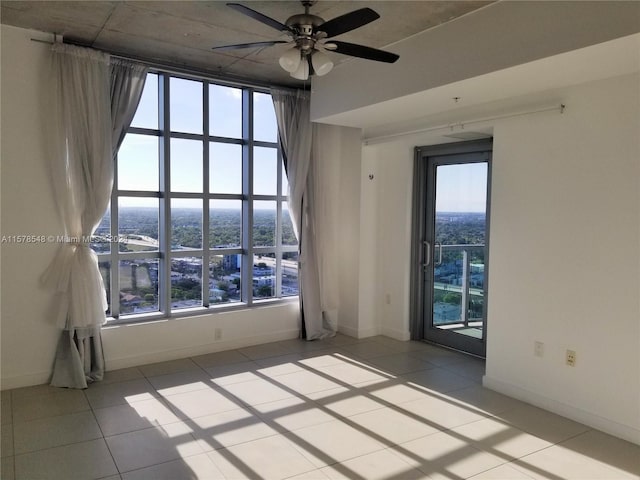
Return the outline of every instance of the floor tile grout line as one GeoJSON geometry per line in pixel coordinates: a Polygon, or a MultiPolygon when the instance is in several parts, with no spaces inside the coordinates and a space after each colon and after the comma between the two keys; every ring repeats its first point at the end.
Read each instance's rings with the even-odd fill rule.
{"type": "MultiPolygon", "coordinates": [[[[585,430],[570,436],[566,438],[560,439],[550,443],[550,445],[527,453],[518,457],[512,457],[512,459],[505,462],[499,465],[507,465],[516,462],[529,456],[552,447],[561,445],[564,443],[581,436],[585,435],[594,430],[590,428],[588,428],[585,430]]],[[[494,413],[490,414],[487,412],[483,412],[492,417],[497,418],[515,428],[523,431],[538,438],[545,439],[534,434],[524,429],[520,426],[514,423],[505,420],[499,417],[500,413],[494,413]]],[[[106,443],[106,438],[103,431],[101,426],[97,421],[97,419],[94,406],[90,403],[86,394],[86,391],[83,391],[84,397],[87,402],[89,406],[88,410],[92,411],[92,415],[97,424],[100,431],[101,437],[106,443]]],[[[442,394],[447,396],[451,393],[469,388],[482,387],[482,383],[474,382],[474,385],[469,385],[462,387],[456,388],[446,392],[442,392],[442,394]]],[[[80,411],[61,414],[59,415],[48,416],[29,420],[25,420],[25,422],[35,421],[40,420],[46,418],[52,418],[86,412],[87,410],[80,410],[80,411]]],[[[15,434],[12,439],[14,448],[14,455],[12,455],[14,460],[13,464],[14,474],[15,475],[16,464],[15,459],[16,456],[24,455],[35,452],[44,450],[48,450],[49,448],[45,449],[37,450],[30,452],[26,452],[22,454],[16,455],[15,452],[15,434]]],[[[451,371],[444,365],[433,365],[440,369],[449,371],[450,373],[465,379],[470,380],[469,378],[458,374],[454,371],[451,371]]],[[[159,393],[155,386],[154,387],[151,383],[151,387],[158,396],[156,399],[166,404],[166,397],[159,393]]],[[[195,365],[197,365],[198,369],[192,371],[201,371],[208,375],[210,375],[205,369],[205,368],[193,360],[193,357],[188,357],[195,365]]],[[[247,409],[252,412],[255,410],[252,405],[246,404],[242,401],[243,405],[239,406],[237,407],[247,409]]],[[[11,428],[14,428],[15,424],[14,419],[14,412],[12,407],[11,410],[11,428]]],[[[363,362],[368,362],[372,363],[373,360],[378,357],[373,357],[361,358],[363,362]]],[[[121,473],[116,463],[112,453],[109,448],[109,452],[118,472],[121,473]]],[[[73,442],[73,443],[56,446],[50,448],[56,448],[62,446],[72,445],[86,442],[84,441],[82,442],[73,442]]],[[[302,354],[306,352],[300,351],[295,351],[293,352],[285,352],[284,355],[291,354],[302,354]]],[[[404,375],[409,375],[416,372],[406,372],[402,374],[393,374],[401,377],[404,375]]],[[[409,355],[411,352],[393,352],[392,355],[398,354],[402,354],[409,355]]],[[[170,374],[174,373],[179,374],[188,372],[193,370],[183,370],[185,371],[174,372],[168,373],[170,374]]],[[[145,374],[141,372],[143,378],[145,378],[149,383],[149,378],[145,374]]],[[[246,442],[241,442],[232,446],[248,443],[254,440],[249,440],[246,442]]],[[[476,441],[470,440],[467,443],[475,445],[476,441]]],[[[311,399],[306,398],[306,400],[317,404],[317,402],[311,399]]],[[[257,413],[256,414],[262,421],[262,423],[265,423],[263,418],[257,413]]],[[[359,455],[350,459],[349,460],[363,456],[369,454],[362,454],[364,455],[359,455]]],[[[265,359],[269,358],[273,358],[282,355],[277,355],[270,357],[264,357],[265,359]]],[[[224,363],[223,366],[233,365],[233,363],[224,363]]],[[[443,432],[450,430],[458,427],[452,427],[454,428],[441,430],[443,432]]],[[[189,420],[193,420],[195,418],[201,418],[199,417],[188,417],[189,420]]],[[[257,360],[249,359],[247,360],[256,363],[257,360]]],[[[349,353],[352,355],[357,357],[357,354],[349,353]]],[[[314,470],[321,470],[317,466],[314,470]]],[[[483,472],[478,472],[473,475],[477,475],[483,472]]],[[[262,368],[269,368],[267,367],[260,367],[258,364],[257,367],[262,368]]],[[[193,434],[190,435],[197,441],[193,434]]],[[[86,440],[89,441],[94,441],[98,439],[86,440]]],[[[337,463],[344,462],[348,460],[343,460],[337,463]]],[[[340,346],[335,346],[335,348],[340,348],[340,346]]],[[[290,431],[296,431],[294,430],[284,429],[290,431]]],[[[169,462],[160,462],[163,464],[169,462]]],[[[208,452],[200,452],[205,454],[208,452]]],[[[387,447],[388,449],[393,448],[391,447],[387,447]]],[[[384,345],[383,342],[379,344],[384,345]]],[[[269,376],[268,380],[272,378],[269,376]]],[[[475,422],[468,422],[473,424],[475,422]]],[[[152,425],[151,428],[156,427],[152,425]]],[[[236,363],[242,363],[240,362],[233,362],[236,363]]],[[[323,391],[322,389],[317,392],[323,391]]],[[[122,432],[125,433],[131,433],[129,432],[122,432]]],[[[426,360],[420,359],[424,361],[426,362],[426,360]]],[[[11,400],[13,396],[13,392],[11,398],[11,400]]],[[[176,423],[175,421],[170,423],[176,423]]],[[[189,457],[194,455],[188,455],[189,457]]],[[[296,373],[294,372],[288,372],[291,373],[296,373]]],[[[160,376],[158,375],[152,375],[155,376],[160,376]]],[[[113,382],[116,383],[121,383],[119,382],[113,382]]],[[[270,402],[264,402],[267,403],[272,403],[270,402]]],[[[478,421],[483,421],[481,420],[475,420],[478,421]]],[[[260,437],[263,438],[268,438],[266,437],[260,437]]],[[[227,447],[221,447],[224,448],[229,448],[227,447]]],[[[516,406],[516,410],[518,409],[516,406]]],[[[241,352],[238,353],[242,354],[241,352]]]]}
{"type": "Polygon", "coordinates": [[[52,450],[59,448],[68,447],[75,445],[80,445],[85,443],[94,442],[98,440],[105,440],[105,437],[96,437],[96,438],[80,441],[62,444],[57,445],[40,449],[22,453],[16,454],[14,453],[13,457],[20,457],[28,455],[31,455],[42,452],[52,450]]]}
{"type": "MultiPolygon", "coordinates": [[[[528,434],[549,442],[550,443],[549,447],[558,445],[595,429],[571,419],[543,409],[532,404],[524,404],[524,405],[517,407],[514,411],[530,408],[534,408],[542,411],[546,415],[552,415],[573,423],[584,426],[586,430],[569,436],[555,442],[550,441],[543,438],[528,429],[516,424],[509,420],[497,416],[501,414],[492,415],[497,418],[499,418],[502,422],[511,426],[528,434]]],[[[506,413],[510,411],[506,411],[501,413],[506,413]]]]}
{"type": "MultiPolygon", "coordinates": [[[[203,451],[191,453],[192,454],[182,454],[177,458],[173,458],[169,460],[160,462],[145,466],[141,467],[137,467],[133,469],[129,470],[125,470],[121,471],[117,465],[117,463],[115,464],[119,475],[129,474],[133,472],[149,468],[155,467],[155,466],[168,464],[175,461],[179,461],[183,459],[190,458],[201,455],[208,455],[209,451],[204,451],[203,451]]],[[[194,441],[198,441],[194,437],[194,441]]],[[[211,462],[215,465],[213,461],[211,462]]]]}
{"type": "MultiPolygon", "coordinates": [[[[241,353],[238,349],[234,349],[232,350],[224,350],[217,352],[212,352],[212,354],[220,353],[225,352],[235,352],[245,357],[245,360],[237,362],[226,363],[219,365],[212,365],[208,367],[205,367],[196,361],[194,356],[188,357],[189,358],[199,367],[206,372],[206,368],[212,368],[218,366],[223,366],[232,365],[237,363],[241,363],[249,361],[253,361],[245,355],[241,353]]],[[[205,356],[209,354],[204,354],[205,356]]]]}
{"type": "MultiPolygon", "coordinates": [[[[551,443],[551,444],[532,451],[520,456],[516,457],[509,455],[513,458],[496,466],[487,469],[480,472],[474,473],[471,477],[476,476],[502,466],[511,464],[521,460],[526,457],[555,446],[557,444],[551,443]]],[[[476,447],[479,451],[486,452],[488,451],[483,449],[479,441],[473,440],[469,440],[468,444],[469,443],[476,447]]],[[[511,425],[514,428],[544,441],[544,439],[525,431],[518,427],[511,425]]],[[[532,479],[536,478],[525,474],[526,477],[532,479]]],[[[525,473],[517,469],[521,473],[525,473]]],[[[483,419],[478,421],[484,421],[483,419]]]]}
{"type": "MultiPolygon", "coordinates": [[[[502,453],[504,452],[497,451],[493,452],[494,448],[493,448],[489,450],[483,448],[483,449],[476,448],[476,450],[480,451],[481,452],[486,452],[494,455],[500,458],[506,461],[502,463],[508,462],[512,460],[512,457],[508,456],[509,455],[502,453]],[[505,459],[505,457],[509,458],[511,459],[505,460],[505,459]]],[[[451,433],[454,430],[451,428],[446,428],[444,429],[437,429],[441,431],[439,432],[435,432],[431,434],[430,435],[432,435],[438,433],[447,432],[447,431],[451,433]]],[[[344,422],[345,422],[354,428],[358,428],[350,423],[352,423],[353,422],[348,422],[348,417],[344,417],[343,423],[344,422]]],[[[485,419],[493,417],[492,415],[486,415],[486,413],[484,414],[485,418],[485,419]]],[[[393,448],[393,446],[402,446],[399,444],[393,444],[389,446],[391,447],[389,448],[393,448]]],[[[289,388],[283,385],[281,387],[288,390],[289,388]]],[[[342,382],[338,380],[335,380],[340,383],[344,383],[346,384],[348,382],[342,382]]],[[[464,442],[469,443],[469,439],[465,439],[464,442]]],[[[406,412],[406,409],[403,409],[403,412],[399,412],[401,413],[406,412]]],[[[429,435],[425,435],[424,437],[420,437],[423,438],[429,436],[429,435]]],[[[385,403],[390,403],[391,402],[387,402],[383,401],[385,403]]],[[[458,427],[462,426],[463,425],[459,425],[458,427]]],[[[471,422],[466,422],[469,423],[473,423],[471,422]]],[[[446,394],[443,396],[447,396],[446,394]]],[[[384,442],[380,442],[383,443],[384,445],[384,442]]],[[[403,442],[406,443],[408,442],[403,442]]]]}
{"type": "MultiPolygon", "coordinates": [[[[147,381],[152,378],[169,375],[186,373],[192,371],[201,371],[207,375],[211,375],[205,370],[208,368],[223,367],[241,363],[250,362],[255,363],[255,361],[245,356],[246,360],[239,362],[224,363],[219,365],[215,365],[204,367],[194,360],[194,357],[190,356],[165,362],[156,362],[159,363],[166,363],[188,359],[198,368],[194,369],[182,370],[161,374],[152,375],[148,375],[141,371],[141,373],[147,381]]],[[[236,351],[242,355],[242,353],[237,350],[224,350],[220,352],[236,351]]],[[[212,352],[215,353],[220,353],[218,352],[212,352]]]]}
{"type": "Polygon", "coordinates": [[[77,414],[89,411],[91,406],[87,400],[88,407],[81,410],[72,411],[64,413],[60,413],[52,415],[48,415],[39,417],[31,418],[24,420],[13,421],[14,426],[16,423],[20,424],[27,423],[49,419],[57,418],[65,416],[77,414]]]}
{"type": "MultiPolygon", "coordinates": [[[[89,406],[89,410],[91,410],[94,418],[97,423],[97,418],[95,414],[94,406],[90,403],[88,398],[85,393],[85,398],[89,406]]],[[[166,398],[152,385],[151,386],[154,390],[159,396],[159,398],[166,402],[166,398]]],[[[200,370],[204,371],[204,373],[208,374],[205,369],[196,362],[190,357],[190,359],[194,364],[198,366],[200,370]]],[[[148,381],[149,377],[142,370],[138,369],[142,374],[144,378],[148,381]]],[[[107,438],[101,428],[98,423],[103,438],[107,438]]],[[[246,408],[251,408],[251,405],[246,404],[246,408]]],[[[173,372],[176,373],[184,373],[185,371],[181,372],[173,372]]],[[[368,359],[364,359],[362,360],[368,361],[368,359]]],[[[232,365],[232,363],[224,365],[232,365]]],[[[237,352],[242,355],[242,352],[237,352]]],[[[119,383],[118,381],[113,383],[119,383]]],[[[240,405],[239,408],[243,408],[240,405]]],[[[176,423],[175,421],[170,423],[176,423]]],[[[153,376],[158,376],[157,374],[153,376]]],[[[250,360],[254,362],[254,360],[250,360]]],[[[296,353],[298,352],[293,352],[296,353]]],[[[240,362],[235,362],[238,363],[240,362]]],[[[190,370],[185,370],[188,371],[190,370]]],[[[267,403],[269,402],[264,402],[267,403]]],[[[107,408],[109,407],[104,407],[107,408]]]]}
{"type": "MultiPolygon", "coordinates": [[[[545,448],[549,448],[558,446],[562,446],[562,444],[572,440],[583,435],[597,430],[594,429],[587,426],[587,430],[578,433],[558,441],[547,447],[545,448]]],[[[578,423],[580,422],[576,422],[574,423],[578,423]]],[[[579,424],[582,425],[584,424],[579,424]]]]}
{"type": "Polygon", "coordinates": [[[118,474],[120,477],[120,469],[111,450],[104,434],[104,432],[97,417],[93,406],[90,402],[86,394],[86,390],[83,390],[83,392],[89,405],[91,411],[95,421],[102,436],[102,440],[109,453],[109,455],[118,474]]]}
{"type": "MultiPolygon", "coordinates": [[[[170,463],[181,460],[185,458],[189,458],[201,455],[204,455],[208,457],[208,452],[202,452],[191,455],[187,455],[183,457],[182,456],[176,459],[172,459],[154,464],[153,465],[145,466],[121,472],[119,470],[119,475],[128,474],[139,471],[158,466],[170,464],[170,463]]],[[[216,465],[213,461],[209,460],[214,466],[216,465]]],[[[107,476],[102,478],[108,478],[107,476]]]]}
{"type": "MultiPolygon", "coordinates": [[[[441,371],[446,373],[451,376],[452,375],[456,378],[467,381],[473,382],[474,385],[478,385],[482,386],[482,383],[470,378],[462,376],[445,368],[437,366],[433,367],[435,368],[426,369],[414,372],[409,372],[397,375],[400,377],[406,377],[417,373],[424,372],[428,372],[441,371]]],[[[466,386],[456,387],[441,393],[447,393],[470,387],[467,384],[466,386]]],[[[406,381],[412,381],[407,378],[406,381]]]]}
{"type": "MultiPolygon", "coordinates": [[[[290,437],[285,434],[287,433],[291,434],[291,431],[279,425],[275,424],[275,422],[267,422],[269,423],[273,423],[272,428],[281,433],[290,441],[290,437]],[[285,432],[281,432],[282,429],[285,432]]],[[[244,404],[248,407],[251,407],[245,401],[240,398],[238,398],[230,392],[224,396],[230,395],[235,398],[243,404],[244,404]]],[[[263,379],[271,383],[273,382],[273,379],[267,377],[263,374],[259,375],[263,377],[263,379]]],[[[290,388],[283,385],[279,388],[286,390],[291,390],[290,388]]],[[[296,449],[304,458],[308,457],[302,453],[297,447],[296,449]]],[[[297,397],[295,396],[300,396],[294,390],[292,396],[297,397]]],[[[319,404],[319,408],[324,410],[327,408],[319,404]]],[[[331,415],[333,412],[327,412],[331,415]]],[[[384,445],[384,442],[379,442],[383,445],[384,445]]],[[[217,387],[224,388],[219,386],[217,387]]],[[[337,461],[334,463],[338,463],[337,461]]]]}
{"type": "Polygon", "coordinates": [[[62,443],[51,446],[46,447],[19,453],[16,453],[14,448],[14,456],[20,456],[32,454],[45,451],[50,450],[57,448],[68,447],[73,445],[77,445],[102,439],[105,439],[104,435],[99,437],[91,438],[80,441],[74,441],[67,443],[62,443]]]}
{"type": "MultiPolygon", "coordinates": [[[[568,437],[557,442],[548,442],[551,444],[546,446],[532,451],[518,457],[515,457],[511,460],[500,465],[500,466],[511,463],[516,464],[523,461],[526,463],[526,458],[543,451],[560,445],[565,442],[578,437],[593,430],[589,428],[588,430],[568,437]]],[[[511,426],[525,433],[541,440],[548,441],[541,437],[525,430],[513,424],[506,422],[511,426]]],[[[514,466],[514,468],[532,479],[536,477],[531,477],[514,466]]],[[[551,474],[556,480],[563,480],[561,477],[551,474]]],[[[531,466],[531,470],[539,470],[539,467],[531,466]]],[[[484,473],[484,471],[476,474],[474,475],[479,475],[480,473],[484,473]]],[[[544,473],[550,473],[549,471],[544,473]]]]}
{"type": "MultiPolygon", "coordinates": [[[[163,425],[153,425],[147,428],[121,433],[103,438],[109,452],[119,475],[129,473],[133,471],[151,467],[156,465],[163,464],[182,459],[208,453],[209,452],[203,450],[198,444],[198,446],[202,451],[189,454],[182,454],[178,457],[167,461],[138,468],[129,470],[121,470],[117,463],[107,440],[116,437],[141,432],[147,430],[155,430],[163,425]]],[[[192,441],[197,444],[199,440],[194,436],[192,432],[189,432],[185,434],[191,437],[192,441]]],[[[186,420],[176,422],[164,425],[170,425],[180,423],[187,425],[186,420]]]]}
{"type": "MultiPolygon", "coordinates": [[[[130,471],[121,472],[118,466],[106,440],[107,439],[115,436],[124,435],[145,430],[150,430],[155,428],[158,426],[150,426],[150,427],[129,432],[124,432],[111,436],[105,437],[103,432],[103,437],[107,446],[118,471],[120,474],[125,473],[129,473],[130,471]]],[[[210,414],[208,415],[204,415],[196,417],[186,416],[187,418],[174,422],[168,423],[170,424],[181,423],[185,423],[187,421],[192,421],[199,418],[203,418],[212,415],[210,414]]],[[[232,409],[234,410],[241,409],[248,411],[252,410],[252,406],[239,399],[239,400],[244,405],[237,405],[237,408],[232,409]]],[[[222,450],[227,449],[231,447],[255,441],[255,440],[248,440],[245,442],[240,442],[236,444],[229,446],[223,446],[219,448],[215,448],[211,450],[212,451],[222,450]]],[[[159,396],[156,400],[163,400],[166,404],[166,397],[170,397],[172,395],[165,396],[160,393],[153,385],[151,385],[154,390],[159,396]]],[[[180,457],[185,458],[192,456],[209,453],[210,451],[206,451],[204,450],[201,452],[193,455],[189,455],[186,457],[180,457]]],[[[208,375],[210,374],[201,366],[194,361],[198,368],[208,375]]],[[[200,440],[195,437],[193,433],[188,433],[196,443],[200,440]]],[[[260,438],[267,438],[272,436],[283,435],[280,433],[276,433],[271,435],[260,438]]],[[[186,370],[179,372],[172,372],[177,374],[184,373],[191,371],[192,370],[186,370]]],[[[245,363],[243,362],[235,362],[233,363],[224,364],[224,366],[232,365],[235,363],[245,363]]],[[[148,382],[150,377],[148,377],[142,372],[143,376],[148,382]]],[[[265,423],[259,415],[255,415],[260,419],[261,423],[265,423]]],[[[233,410],[226,410],[216,413],[223,413],[228,412],[233,410]]],[[[255,360],[248,359],[251,363],[256,363],[255,360]]],[[[169,405],[168,405],[171,410],[176,413],[174,409],[169,405]]],[[[140,467],[143,468],[147,468],[155,465],[151,465],[146,467],[140,467]]],[[[260,367],[260,366],[256,364],[256,367],[260,367]]],[[[169,463],[167,462],[160,462],[163,463],[169,463]]],[[[189,391],[184,393],[190,393],[189,391]]],[[[270,403],[269,401],[264,403],[270,403]]],[[[153,375],[156,376],[161,376],[159,375],[153,375]]],[[[191,357],[189,358],[193,361],[191,357]]],[[[211,368],[210,366],[206,368],[211,368]]],[[[167,423],[163,425],[168,425],[167,423]]],[[[95,411],[94,416],[95,418],[95,411]]]]}
{"type": "MultiPolygon", "coordinates": [[[[333,416],[339,415],[341,417],[335,419],[357,430],[361,431],[362,427],[356,424],[347,416],[340,415],[335,412],[329,411],[328,413],[333,416]]],[[[401,448],[401,444],[395,443],[385,438],[380,439],[382,440],[378,440],[381,445],[386,445],[386,448],[390,448],[397,447],[401,448]]],[[[336,379],[337,383],[342,383],[344,388],[352,387],[353,385],[336,379]]],[[[373,436],[374,438],[382,436],[367,429],[369,437],[373,436]]],[[[386,404],[390,408],[394,405],[390,402],[388,402],[381,399],[377,399],[382,403],[386,404]]],[[[280,388],[287,390],[292,390],[290,387],[280,384],[280,388]]],[[[322,410],[329,410],[325,405],[321,405],[322,410]]],[[[406,410],[403,409],[403,412],[398,412],[407,415],[406,410]]],[[[305,369],[310,370],[311,368],[305,365],[305,369]]],[[[327,375],[320,372],[318,373],[326,377],[327,375]]],[[[370,392],[366,392],[366,396],[370,396],[370,392]]],[[[443,430],[436,427],[436,430],[442,431],[443,430]]],[[[408,457],[412,455],[407,452],[408,457]]],[[[440,433],[438,432],[434,432],[431,434],[440,433]]],[[[429,436],[428,434],[423,437],[429,436]]]]}

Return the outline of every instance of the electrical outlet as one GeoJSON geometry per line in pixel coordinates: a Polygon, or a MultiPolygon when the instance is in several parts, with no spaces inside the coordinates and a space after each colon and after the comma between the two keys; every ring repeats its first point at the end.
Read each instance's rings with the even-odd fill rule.
{"type": "Polygon", "coordinates": [[[534,355],[538,357],[543,357],[544,355],[544,343],[539,341],[535,341],[534,346],[534,355]]]}
{"type": "Polygon", "coordinates": [[[222,338],[222,329],[220,328],[215,328],[214,331],[214,340],[217,341],[221,340],[222,338]]]}
{"type": "Polygon", "coordinates": [[[385,301],[387,305],[391,304],[391,295],[388,293],[386,293],[385,297],[385,301]]]}
{"type": "Polygon", "coordinates": [[[575,366],[576,362],[576,352],[572,350],[567,350],[566,353],[566,365],[573,367],[575,366]]]}

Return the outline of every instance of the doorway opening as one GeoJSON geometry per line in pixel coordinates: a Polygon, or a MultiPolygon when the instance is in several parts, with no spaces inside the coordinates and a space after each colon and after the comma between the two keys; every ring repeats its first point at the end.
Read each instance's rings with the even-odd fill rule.
{"type": "Polygon", "coordinates": [[[416,148],[414,176],[411,303],[411,327],[412,339],[425,340],[482,357],[486,354],[488,259],[490,187],[492,142],[488,140],[455,143],[438,146],[416,148]]]}

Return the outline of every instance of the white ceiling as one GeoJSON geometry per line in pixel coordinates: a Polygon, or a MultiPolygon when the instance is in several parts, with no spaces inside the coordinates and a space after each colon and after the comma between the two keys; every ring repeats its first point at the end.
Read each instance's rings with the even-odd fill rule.
{"type": "MultiPolygon", "coordinates": [[[[212,46],[280,39],[280,33],[227,7],[224,1],[183,0],[179,1],[60,1],[2,0],[0,17],[3,24],[51,33],[62,34],[66,40],[104,50],[169,65],[201,70],[219,76],[252,80],[258,82],[288,85],[300,84],[280,68],[277,61],[285,47],[277,46],[260,49],[247,49],[231,51],[211,51],[212,46]]],[[[338,37],[342,40],[378,48],[383,48],[423,31],[450,21],[489,4],[493,1],[426,1],[328,1],[320,0],[310,11],[328,20],[366,6],[371,7],[381,15],[381,19],[338,37]]],[[[253,9],[282,22],[290,16],[305,11],[299,1],[239,1],[253,9]]],[[[332,56],[336,65],[349,58],[335,53],[332,56]]]]}
{"type": "Polygon", "coordinates": [[[328,76],[313,78],[311,113],[313,121],[363,128],[365,139],[436,126],[467,122],[477,118],[506,114],[524,109],[535,109],[561,103],[564,88],[572,85],[640,71],[640,2],[590,1],[549,2],[501,1],[400,42],[392,46],[401,57],[394,67],[355,59],[340,65],[328,76]]]}
{"type": "Polygon", "coordinates": [[[372,138],[442,125],[454,125],[489,116],[509,114],[524,110],[559,106],[563,100],[563,89],[572,85],[628,74],[640,71],[640,33],[596,45],[564,53],[446,85],[403,97],[335,115],[323,120],[330,123],[363,128],[365,138],[372,138]]]}

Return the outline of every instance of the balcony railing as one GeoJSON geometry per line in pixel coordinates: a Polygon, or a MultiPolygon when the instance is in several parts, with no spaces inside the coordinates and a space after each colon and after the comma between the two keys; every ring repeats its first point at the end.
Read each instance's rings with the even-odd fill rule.
{"type": "Polygon", "coordinates": [[[436,242],[434,254],[434,291],[433,320],[434,326],[448,329],[471,327],[482,327],[484,322],[485,302],[485,286],[486,280],[484,271],[485,261],[485,244],[444,245],[436,242]]]}

